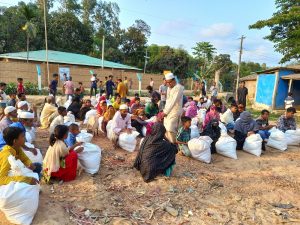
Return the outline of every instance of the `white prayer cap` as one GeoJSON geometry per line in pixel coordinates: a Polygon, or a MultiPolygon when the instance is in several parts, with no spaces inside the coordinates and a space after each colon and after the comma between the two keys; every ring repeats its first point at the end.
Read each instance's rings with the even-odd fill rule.
{"type": "Polygon", "coordinates": [[[34,119],[34,114],[29,112],[23,111],[20,113],[19,112],[19,116],[18,114],[19,118],[24,119],[34,119]]]}
{"type": "Polygon", "coordinates": [[[26,101],[20,101],[20,103],[19,101],[17,105],[18,107],[19,108],[20,108],[27,104],[28,106],[28,102],[26,101]]]}
{"type": "Polygon", "coordinates": [[[170,80],[175,79],[175,77],[173,73],[167,73],[166,75],[165,73],[165,78],[166,80],[170,80]]]}
{"type": "Polygon", "coordinates": [[[12,112],[16,110],[16,108],[12,106],[7,106],[4,110],[4,114],[7,115],[12,112]]]}
{"type": "Polygon", "coordinates": [[[122,106],[121,104],[119,109],[122,110],[128,110],[128,106],[126,104],[122,104],[122,106]]]}

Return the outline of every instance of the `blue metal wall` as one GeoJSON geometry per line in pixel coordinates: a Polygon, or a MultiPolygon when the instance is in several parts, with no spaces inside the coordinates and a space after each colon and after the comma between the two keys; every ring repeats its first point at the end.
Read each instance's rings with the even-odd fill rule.
{"type": "Polygon", "coordinates": [[[257,88],[256,93],[256,102],[262,104],[269,105],[267,106],[272,106],[272,99],[275,82],[275,73],[273,74],[260,74],[258,78],[257,88]]]}
{"type": "MultiPolygon", "coordinates": [[[[288,94],[288,86],[289,80],[284,80],[280,78],[279,79],[278,85],[276,98],[275,103],[275,108],[278,109],[283,109],[285,105],[284,101],[288,94]]],[[[284,70],[280,70],[279,73],[279,77],[281,77],[285,75],[293,74],[294,72],[295,71],[284,70]]]]}
{"type": "Polygon", "coordinates": [[[294,80],[293,83],[292,89],[293,95],[294,101],[295,99],[294,106],[298,107],[297,106],[299,107],[300,105],[300,80],[294,80]]]}

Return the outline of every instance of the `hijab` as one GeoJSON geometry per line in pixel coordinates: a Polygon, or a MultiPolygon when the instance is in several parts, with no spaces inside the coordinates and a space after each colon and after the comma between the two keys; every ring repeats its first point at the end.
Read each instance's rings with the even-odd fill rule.
{"type": "Polygon", "coordinates": [[[220,116],[217,110],[217,107],[213,105],[209,108],[211,109],[206,113],[205,119],[203,125],[204,129],[211,121],[211,120],[215,119],[219,121],[220,121],[220,116]]]}
{"type": "Polygon", "coordinates": [[[185,116],[192,118],[195,118],[193,117],[197,116],[197,107],[195,101],[191,101],[189,105],[185,114],[185,116]]]}
{"type": "Polygon", "coordinates": [[[247,111],[245,111],[241,113],[239,119],[235,122],[235,126],[234,128],[235,130],[240,132],[244,134],[246,134],[250,131],[255,131],[256,129],[256,123],[252,118],[251,114],[247,111]]]}

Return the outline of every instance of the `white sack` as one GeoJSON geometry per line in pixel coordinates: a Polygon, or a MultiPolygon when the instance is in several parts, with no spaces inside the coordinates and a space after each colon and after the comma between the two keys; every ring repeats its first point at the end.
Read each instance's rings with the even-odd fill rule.
{"type": "Polygon", "coordinates": [[[228,135],[227,132],[222,132],[220,137],[216,143],[216,149],[217,153],[222,155],[233,159],[237,159],[237,155],[236,150],[237,144],[236,140],[228,135]]]}
{"type": "Polygon", "coordinates": [[[132,131],[131,135],[125,132],[121,133],[119,136],[118,142],[120,147],[125,150],[131,152],[133,152],[135,149],[137,141],[136,138],[139,134],[137,131],[132,131]]]}
{"type": "Polygon", "coordinates": [[[219,127],[221,130],[221,132],[226,132],[227,134],[227,129],[225,125],[221,122],[219,122],[219,127]]]}
{"type": "Polygon", "coordinates": [[[147,132],[147,130],[145,126],[143,126],[142,131],[143,136],[145,137],[147,132]]]}
{"type": "Polygon", "coordinates": [[[213,141],[210,137],[206,136],[201,136],[198,138],[191,139],[188,143],[188,146],[191,153],[192,157],[198,160],[206,163],[210,163],[211,161],[211,152],[210,148],[211,144],[213,141]]]}
{"type": "Polygon", "coordinates": [[[85,143],[82,147],[84,147],[84,149],[80,154],[79,152],[78,157],[80,164],[85,171],[86,172],[90,174],[95,174],[99,171],[101,159],[101,151],[100,147],[94,144],[89,143],[85,143]]]}
{"type": "Polygon", "coordinates": [[[73,122],[71,123],[75,122],[75,117],[72,113],[72,112],[69,111],[65,117],[64,115],[64,123],[73,122]]]}
{"type": "Polygon", "coordinates": [[[71,105],[72,101],[70,98],[64,103],[64,106],[67,110],[70,105],[71,105]]]}
{"type": "MultiPolygon", "coordinates": [[[[40,150],[39,149],[35,149],[37,150],[37,155],[34,155],[31,151],[27,151],[23,149],[23,151],[32,162],[33,163],[38,163],[42,164],[43,162],[43,157],[40,150]]],[[[33,145],[29,143],[25,143],[25,145],[29,148],[34,148],[34,145],[33,145]]]]}
{"type": "Polygon", "coordinates": [[[192,125],[193,125],[197,126],[198,124],[198,119],[199,118],[195,117],[193,119],[192,117],[191,124],[192,125]]]}
{"type": "Polygon", "coordinates": [[[198,122],[203,123],[205,119],[206,113],[206,109],[200,109],[198,112],[197,118],[198,116],[198,122]]]}
{"type": "Polygon", "coordinates": [[[93,137],[93,135],[89,133],[85,132],[83,132],[79,133],[76,137],[76,140],[77,142],[90,143],[93,137]]]}
{"type": "Polygon", "coordinates": [[[103,116],[101,116],[100,118],[99,116],[98,123],[99,128],[98,129],[103,133],[105,132],[102,130],[102,126],[103,116]]]}
{"type": "Polygon", "coordinates": [[[90,110],[86,113],[85,117],[84,124],[87,124],[90,117],[98,115],[97,114],[97,110],[93,109],[91,110],[90,110]]]}
{"type": "Polygon", "coordinates": [[[106,128],[107,132],[107,136],[109,140],[112,140],[114,136],[112,128],[112,122],[114,121],[110,120],[107,124],[106,128]]]}
{"type": "Polygon", "coordinates": [[[285,132],[286,142],[287,140],[287,145],[299,145],[300,143],[300,129],[296,129],[298,130],[288,130],[285,132]]]}
{"type": "Polygon", "coordinates": [[[274,127],[268,131],[271,133],[267,143],[267,146],[277,149],[281,151],[283,151],[287,150],[287,141],[285,135],[282,131],[279,130],[274,127]]]}
{"type": "MultiPolygon", "coordinates": [[[[39,201],[39,185],[30,185],[25,183],[17,182],[11,182],[7,185],[0,186],[0,209],[11,223],[16,224],[30,225],[31,224],[37,210],[39,201]]],[[[38,174],[34,173],[29,169],[25,167],[23,163],[19,160],[16,160],[14,156],[9,156],[8,160],[11,166],[11,171],[9,172],[9,176],[18,174],[19,175],[31,177],[38,179],[38,174]]]]}
{"type": "Polygon", "coordinates": [[[200,133],[198,127],[195,125],[191,125],[190,130],[191,128],[191,139],[200,137],[200,133]]]}
{"type": "Polygon", "coordinates": [[[258,156],[260,156],[262,152],[262,139],[259,134],[253,134],[249,136],[248,136],[245,141],[243,146],[243,150],[251,154],[258,156]]]}

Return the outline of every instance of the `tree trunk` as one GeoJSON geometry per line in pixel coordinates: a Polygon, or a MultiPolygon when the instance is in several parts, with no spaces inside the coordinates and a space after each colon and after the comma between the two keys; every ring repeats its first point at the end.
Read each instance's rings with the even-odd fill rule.
{"type": "Polygon", "coordinates": [[[28,64],[29,56],[29,35],[27,32],[27,62],[28,64]]]}
{"type": "Polygon", "coordinates": [[[215,79],[216,85],[219,91],[220,91],[219,81],[220,79],[221,70],[216,70],[215,73],[215,79]]]}

